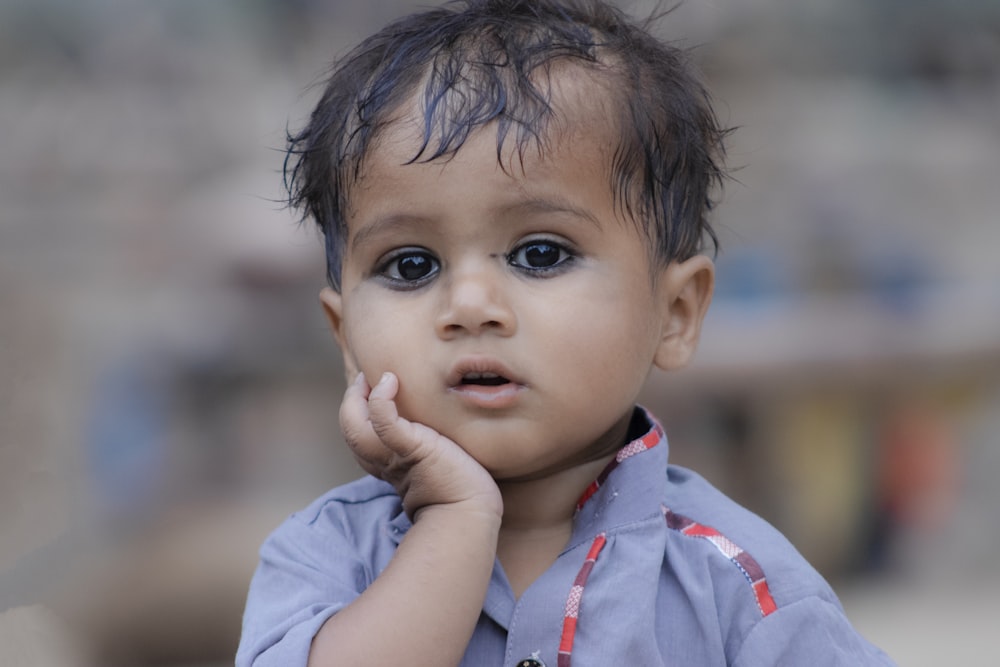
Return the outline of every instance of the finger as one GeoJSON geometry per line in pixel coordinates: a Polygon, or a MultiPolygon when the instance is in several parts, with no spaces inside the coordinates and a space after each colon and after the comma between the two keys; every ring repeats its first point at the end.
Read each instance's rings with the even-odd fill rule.
{"type": "Polygon", "coordinates": [[[364,432],[369,422],[368,397],[370,389],[363,373],[359,373],[345,391],[339,414],[342,429],[346,438],[350,441],[354,440],[364,432]]]}
{"type": "Polygon", "coordinates": [[[369,420],[372,428],[383,444],[399,456],[407,458],[416,450],[420,443],[419,434],[414,424],[399,416],[395,400],[399,387],[398,379],[392,372],[385,372],[369,393],[368,400],[369,420]]]}
{"type": "Polygon", "coordinates": [[[372,427],[367,400],[371,390],[363,374],[359,374],[345,392],[339,415],[342,433],[347,444],[363,469],[370,473],[375,469],[381,469],[392,456],[392,452],[385,447],[372,427]]]}
{"type": "Polygon", "coordinates": [[[370,391],[367,397],[368,418],[374,431],[381,439],[386,434],[393,430],[393,427],[400,419],[394,399],[398,392],[399,384],[398,379],[392,372],[385,372],[374,387],[370,391]]]}
{"type": "Polygon", "coordinates": [[[385,467],[364,459],[357,455],[354,457],[356,462],[363,471],[368,474],[379,479],[385,479],[383,472],[385,467]]]}
{"type": "Polygon", "coordinates": [[[398,418],[393,400],[398,392],[399,386],[399,382],[397,376],[393,373],[388,371],[383,373],[377,384],[371,389],[367,397],[371,408],[373,402],[377,404],[376,408],[387,417],[398,418]]]}

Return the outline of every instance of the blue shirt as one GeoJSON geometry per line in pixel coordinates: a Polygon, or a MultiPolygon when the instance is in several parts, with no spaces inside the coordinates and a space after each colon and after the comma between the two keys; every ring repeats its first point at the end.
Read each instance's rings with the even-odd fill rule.
{"type": "MultiPolygon", "coordinates": [[[[731,665],[745,667],[771,665],[893,665],[891,660],[854,631],[832,589],[775,528],[727,498],[695,473],[667,463],[668,447],[660,426],[640,409],[636,417],[646,434],[628,444],[587,491],[578,508],[571,539],[554,564],[516,600],[499,563],[495,565],[480,618],[461,665],[466,667],[511,666],[530,658],[547,667],[627,665],[731,665]]],[[[293,667],[306,664],[312,638],[327,619],[352,602],[386,567],[410,524],[391,485],[368,476],[331,491],[285,521],[263,544],[247,602],[236,665],[293,667]]]]}

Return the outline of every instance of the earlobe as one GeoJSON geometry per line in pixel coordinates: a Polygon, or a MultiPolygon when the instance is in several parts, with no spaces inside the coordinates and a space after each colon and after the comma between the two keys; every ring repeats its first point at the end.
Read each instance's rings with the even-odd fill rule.
{"type": "Polygon", "coordinates": [[[693,358],[700,336],[701,328],[711,300],[714,288],[714,265],[711,259],[701,254],[680,262],[671,262],[662,272],[660,279],[660,303],[663,326],[661,337],[654,360],[656,366],[666,371],[682,368],[693,358]]]}
{"type": "Polygon", "coordinates": [[[343,302],[342,295],[330,287],[326,287],[320,291],[320,301],[334,337],[341,350],[348,382],[352,381],[359,371],[349,344],[344,326],[343,302]]]}

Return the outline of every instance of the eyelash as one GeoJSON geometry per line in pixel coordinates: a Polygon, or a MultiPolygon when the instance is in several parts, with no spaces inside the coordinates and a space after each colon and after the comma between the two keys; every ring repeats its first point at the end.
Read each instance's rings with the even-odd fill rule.
{"type": "Polygon", "coordinates": [[[391,253],[376,266],[375,274],[395,289],[402,290],[409,290],[416,289],[431,281],[440,271],[440,263],[431,252],[421,248],[401,248],[391,253]],[[401,274],[399,264],[403,259],[417,259],[429,261],[431,266],[427,274],[414,279],[407,279],[401,274]]]}
{"type": "MultiPolygon", "coordinates": [[[[579,255],[563,242],[545,238],[532,238],[521,243],[503,256],[507,264],[523,274],[537,278],[551,277],[566,271],[579,255]],[[519,261],[519,256],[535,247],[547,247],[549,251],[554,250],[557,255],[553,264],[545,266],[531,266],[526,263],[527,257],[519,261]]],[[[374,273],[391,287],[398,290],[412,290],[417,289],[432,281],[441,270],[440,261],[428,250],[417,247],[408,247],[395,250],[378,263],[374,273]],[[407,259],[430,263],[426,273],[412,279],[407,279],[402,272],[401,262],[407,259]]]]}
{"type": "Polygon", "coordinates": [[[568,269],[578,255],[564,243],[556,240],[542,237],[544,238],[532,238],[521,243],[506,255],[507,264],[533,277],[546,277],[558,274],[568,269]],[[558,253],[555,263],[547,266],[534,267],[516,263],[517,256],[534,246],[546,246],[558,253]]]}

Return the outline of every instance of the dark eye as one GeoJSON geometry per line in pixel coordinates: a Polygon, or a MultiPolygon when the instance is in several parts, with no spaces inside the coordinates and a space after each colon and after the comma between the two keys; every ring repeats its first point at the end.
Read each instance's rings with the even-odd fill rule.
{"type": "Polygon", "coordinates": [[[572,259],[573,255],[562,246],[554,242],[540,240],[525,243],[514,249],[508,256],[508,264],[529,270],[540,271],[556,268],[572,259]]]}
{"type": "Polygon", "coordinates": [[[433,256],[425,251],[413,250],[406,250],[392,256],[379,268],[379,274],[393,282],[411,285],[419,284],[435,275],[439,269],[439,263],[433,256]]]}

